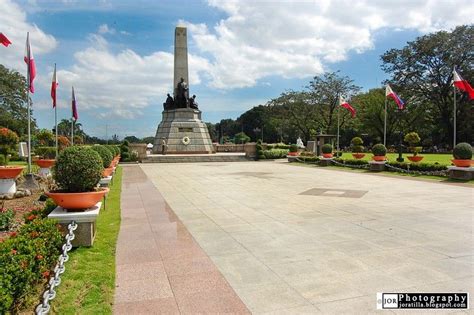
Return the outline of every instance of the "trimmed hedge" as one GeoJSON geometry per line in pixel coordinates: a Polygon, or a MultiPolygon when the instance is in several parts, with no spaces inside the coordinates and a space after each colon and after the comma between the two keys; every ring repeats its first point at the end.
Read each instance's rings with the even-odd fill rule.
{"type": "Polygon", "coordinates": [[[321,148],[322,153],[327,154],[328,154],[332,153],[333,149],[332,145],[327,143],[328,144],[324,144],[321,148]]]}
{"type": "Polygon", "coordinates": [[[375,144],[372,148],[372,152],[374,156],[386,156],[387,150],[387,148],[382,144],[375,144]]]}
{"type": "Polygon", "coordinates": [[[80,192],[93,191],[102,177],[103,167],[103,162],[99,154],[91,148],[74,146],[64,149],[59,155],[57,161],[53,169],[53,177],[60,188],[68,192],[80,192]]]}
{"type": "Polygon", "coordinates": [[[443,171],[447,170],[447,166],[446,165],[430,163],[416,163],[396,162],[388,162],[387,164],[394,167],[400,168],[405,170],[418,171],[434,172],[439,171],[443,171]]]}
{"type": "Polygon", "coordinates": [[[348,159],[336,158],[334,160],[337,162],[342,163],[348,165],[357,165],[355,166],[361,165],[365,165],[369,164],[369,162],[365,160],[352,159],[348,159]]]}
{"type": "Polygon", "coordinates": [[[274,149],[270,150],[264,150],[263,153],[265,159],[275,159],[284,158],[287,156],[288,152],[288,150],[284,149],[274,149]]]}
{"type": "Polygon", "coordinates": [[[453,155],[455,159],[458,159],[467,160],[471,159],[473,154],[472,150],[472,146],[468,143],[467,143],[463,142],[465,143],[460,143],[455,146],[453,150],[453,155]]]}
{"type": "Polygon", "coordinates": [[[110,165],[113,159],[113,155],[110,149],[106,148],[105,146],[99,145],[95,145],[91,147],[91,148],[97,152],[98,152],[102,160],[104,169],[105,168],[108,168],[110,165]]]}

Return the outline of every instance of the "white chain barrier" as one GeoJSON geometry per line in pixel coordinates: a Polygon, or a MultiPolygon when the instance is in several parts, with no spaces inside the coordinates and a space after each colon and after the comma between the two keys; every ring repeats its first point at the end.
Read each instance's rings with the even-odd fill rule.
{"type": "Polygon", "coordinates": [[[42,295],[42,301],[35,309],[35,314],[40,315],[44,314],[48,314],[50,310],[50,306],[49,302],[55,298],[56,294],[55,287],[59,286],[61,282],[61,274],[63,274],[65,270],[65,264],[69,259],[68,253],[72,248],[71,242],[75,237],[74,231],[79,227],[75,221],[71,221],[71,222],[68,226],[68,232],[65,237],[66,241],[62,247],[62,254],[59,256],[58,261],[54,269],[54,273],[49,280],[45,290],[42,295]]]}

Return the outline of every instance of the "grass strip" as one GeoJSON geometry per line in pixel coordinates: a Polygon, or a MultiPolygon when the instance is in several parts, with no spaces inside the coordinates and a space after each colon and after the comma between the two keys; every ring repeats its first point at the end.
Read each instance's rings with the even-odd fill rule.
{"type": "Polygon", "coordinates": [[[122,168],[118,167],[113,179],[114,183],[110,188],[110,192],[106,200],[106,209],[102,208],[97,220],[97,232],[94,244],[91,248],[84,247],[73,249],[70,253],[70,258],[66,264],[66,270],[62,277],[62,281],[57,290],[57,296],[52,302],[52,313],[61,314],[111,314],[114,297],[115,283],[115,259],[116,245],[120,224],[120,200],[122,176],[122,168]]]}

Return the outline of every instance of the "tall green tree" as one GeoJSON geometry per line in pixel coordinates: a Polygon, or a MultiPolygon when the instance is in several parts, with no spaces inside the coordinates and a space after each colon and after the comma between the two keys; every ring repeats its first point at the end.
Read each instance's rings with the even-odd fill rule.
{"type": "MultiPolygon", "coordinates": [[[[18,72],[11,70],[0,64],[0,126],[6,127],[14,131],[21,137],[25,136],[27,133],[28,120],[26,100],[27,94],[25,77],[18,72]]],[[[36,130],[36,120],[32,117],[31,124],[32,130],[36,130]]]]}
{"type": "MultiPolygon", "coordinates": [[[[452,144],[453,138],[453,99],[452,74],[454,65],[468,82],[473,82],[474,74],[474,25],[456,27],[452,32],[442,31],[419,37],[401,49],[391,49],[381,56],[383,64],[382,69],[393,77],[389,81],[395,83],[402,93],[410,100],[415,100],[420,104],[426,104],[426,112],[434,118],[431,128],[434,143],[452,144]]],[[[469,101],[466,95],[460,93],[457,97],[457,125],[458,129],[457,136],[458,142],[474,142],[474,107],[472,101],[469,101]]],[[[407,102],[407,107],[411,107],[411,102],[407,102]]]]}

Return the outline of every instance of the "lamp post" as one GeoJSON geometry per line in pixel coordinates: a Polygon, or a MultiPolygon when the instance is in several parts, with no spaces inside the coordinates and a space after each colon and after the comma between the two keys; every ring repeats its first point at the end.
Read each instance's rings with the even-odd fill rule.
{"type": "Polygon", "coordinates": [[[404,158],[402,157],[403,151],[402,152],[403,143],[402,145],[403,137],[403,132],[401,131],[399,131],[399,140],[398,153],[399,155],[397,159],[398,162],[404,162],[404,158]]]}

